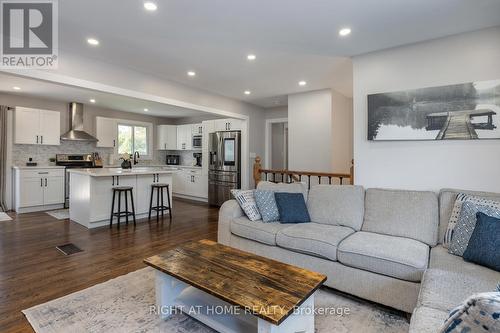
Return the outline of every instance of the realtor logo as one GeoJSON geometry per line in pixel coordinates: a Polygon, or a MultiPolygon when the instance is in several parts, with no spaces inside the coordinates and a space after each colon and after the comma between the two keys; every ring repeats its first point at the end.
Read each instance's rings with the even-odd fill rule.
{"type": "Polygon", "coordinates": [[[58,61],[58,21],[57,0],[39,0],[25,1],[3,0],[0,3],[2,23],[0,27],[1,29],[0,55],[1,57],[0,68],[15,69],[56,69],[58,61]]]}

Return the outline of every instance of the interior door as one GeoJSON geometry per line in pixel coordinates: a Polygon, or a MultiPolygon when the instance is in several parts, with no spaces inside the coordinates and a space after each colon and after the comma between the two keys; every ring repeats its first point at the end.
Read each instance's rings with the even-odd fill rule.
{"type": "Polygon", "coordinates": [[[44,145],[60,145],[60,133],[61,135],[60,126],[60,112],[54,111],[40,110],[40,143],[44,145]]]}

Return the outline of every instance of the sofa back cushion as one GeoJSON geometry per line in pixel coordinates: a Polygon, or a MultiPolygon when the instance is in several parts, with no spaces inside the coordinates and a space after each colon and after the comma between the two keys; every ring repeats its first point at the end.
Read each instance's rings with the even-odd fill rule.
{"type": "Polygon", "coordinates": [[[305,201],[307,201],[308,191],[307,185],[301,182],[289,183],[291,184],[285,183],[274,183],[266,181],[262,181],[257,184],[257,189],[262,190],[269,190],[275,192],[299,193],[302,193],[305,201]]]}
{"type": "Polygon", "coordinates": [[[438,198],[435,192],[380,189],[366,189],[364,222],[361,230],[372,232],[415,239],[432,246],[436,245],[438,233],[438,198]]]}
{"type": "Polygon", "coordinates": [[[309,193],[309,197],[307,204],[311,221],[318,223],[325,224],[347,226],[359,232],[363,223],[364,209],[364,199],[365,193],[364,188],[360,186],[342,185],[318,185],[312,187],[309,193]]]}
{"type": "Polygon", "coordinates": [[[442,243],[445,235],[452,212],[457,194],[463,193],[480,197],[485,197],[496,201],[500,201],[500,193],[486,192],[471,191],[467,190],[451,189],[441,189],[439,196],[439,234],[438,243],[442,243]]]}

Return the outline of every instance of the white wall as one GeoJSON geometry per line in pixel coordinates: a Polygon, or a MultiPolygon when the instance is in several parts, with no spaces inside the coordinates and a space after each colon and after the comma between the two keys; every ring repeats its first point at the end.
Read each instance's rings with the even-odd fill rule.
{"type": "Polygon", "coordinates": [[[340,173],[349,173],[351,167],[353,156],[353,106],[352,98],[349,98],[335,91],[332,91],[332,171],[340,173]]]}
{"type": "Polygon", "coordinates": [[[265,109],[265,118],[268,119],[287,118],[288,116],[288,106],[280,106],[276,107],[270,108],[265,109]]]}
{"type": "Polygon", "coordinates": [[[495,191],[500,192],[500,140],[468,141],[423,141],[401,142],[367,142],[367,94],[486,80],[500,79],[500,27],[483,30],[359,56],[353,59],[354,81],[354,138],[355,182],[366,187],[380,187],[436,190],[447,187],[467,189],[495,191]]]}
{"type": "Polygon", "coordinates": [[[290,95],[288,97],[288,115],[289,137],[289,170],[328,172],[332,170],[332,150],[331,146],[332,138],[332,93],[330,89],[290,95]]]}

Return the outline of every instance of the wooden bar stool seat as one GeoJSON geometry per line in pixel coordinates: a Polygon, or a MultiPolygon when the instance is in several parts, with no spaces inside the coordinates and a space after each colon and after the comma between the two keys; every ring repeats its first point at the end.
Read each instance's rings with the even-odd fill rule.
{"type": "Polygon", "coordinates": [[[159,220],[160,211],[163,219],[164,215],[164,211],[168,211],[169,215],[170,221],[172,220],[171,203],[169,188],[169,184],[159,183],[155,183],[151,185],[151,190],[150,205],[148,218],[151,219],[152,210],[156,211],[156,215],[157,223],[159,220]],[[168,205],[165,205],[164,200],[164,189],[166,189],[168,205]],[[153,199],[155,189],[156,191],[156,206],[153,206],[153,199]]]}
{"type": "Polygon", "coordinates": [[[125,217],[127,226],[129,221],[129,216],[133,217],[134,226],[136,226],[136,222],[134,202],[133,193],[133,187],[129,186],[120,186],[112,188],[113,194],[111,211],[110,222],[110,228],[112,227],[113,217],[117,217],[117,227],[120,228],[120,218],[125,217]],[[121,211],[121,194],[124,193],[125,199],[125,211],[121,211]],[[118,210],[119,211],[115,212],[115,204],[116,194],[118,194],[118,210]],[[130,192],[130,198],[132,210],[129,212],[128,203],[128,195],[130,192]]]}

